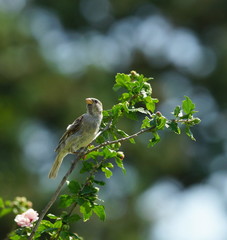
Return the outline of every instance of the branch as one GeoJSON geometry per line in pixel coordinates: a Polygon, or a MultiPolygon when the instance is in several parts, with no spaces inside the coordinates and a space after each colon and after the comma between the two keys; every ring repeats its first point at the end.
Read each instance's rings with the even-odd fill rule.
{"type": "Polygon", "coordinates": [[[60,193],[64,185],[67,180],[68,177],[74,169],[79,159],[83,156],[84,150],[83,148],[83,152],[82,150],[73,161],[69,169],[65,175],[62,179],[57,189],[48,203],[44,209],[43,209],[41,214],[40,215],[38,220],[34,226],[32,230],[31,234],[28,239],[28,240],[32,240],[37,229],[44,217],[50,208],[56,200],[60,193]]]}
{"type": "Polygon", "coordinates": [[[105,146],[117,143],[126,141],[130,139],[138,136],[144,133],[153,130],[157,126],[153,126],[148,128],[143,129],[136,133],[126,137],[111,141],[107,141],[91,149],[86,151],[86,148],[85,148],[81,151],[79,153],[72,163],[69,169],[65,175],[62,179],[57,189],[50,200],[46,206],[42,211],[37,222],[36,223],[33,228],[31,234],[28,239],[28,240],[32,240],[36,231],[37,231],[38,227],[50,208],[54,203],[59,195],[67,179],[74,169],[79,159],[91,152],[95,151],[105,146]]]}
{"type": "Polygon", "coordinates": [[[91,152],[95,151],[105,146],[117,143],[126,141],[130,139],[138,136],[144,133],[152,130],[156,128],[156,126],[151,126],[151,127],[143,129],[140,131],[132,135],[126,137],[111,141],[107,141],[93,148],[86,151],[84,155],[86,155],[91,152]]]}

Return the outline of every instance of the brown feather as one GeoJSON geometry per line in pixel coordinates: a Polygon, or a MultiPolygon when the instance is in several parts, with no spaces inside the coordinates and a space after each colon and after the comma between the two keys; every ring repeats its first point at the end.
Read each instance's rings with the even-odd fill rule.
{"type": "Polygon", "coordinates": [[[81,123],[83,118],[83,114],[82,116],[78,117],[73,123],[68,126],[66,131],[61,138],[60,137],[59,143],[56,149],[55,150],[57,153],[59,149],[62,144],[64,144],[65,140],[70,136],[76,132],[79,131],[80,127],[81,127],[81,123]]]}

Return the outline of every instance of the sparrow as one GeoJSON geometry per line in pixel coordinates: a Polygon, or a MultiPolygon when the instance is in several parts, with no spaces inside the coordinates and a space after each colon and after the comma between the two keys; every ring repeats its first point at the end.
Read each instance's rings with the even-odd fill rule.
{"type": "Polygon", "coordinates": [[[56,149],[57,155],[48,176],[50,178],[55,178],[57,175],[60,167],[65,156],[69,154],[74,154],[80,149],[89,145],[96,137],[98,133],[102,119],[103,115],[102,114],[103,109],[102,104],[98,99],[92,98],[87,98],[85,99],[87,110],[87,112],[79,117],[71,124],[67,128],[65,132],[61,138],[60,137],[59,143],[56,149]]]}

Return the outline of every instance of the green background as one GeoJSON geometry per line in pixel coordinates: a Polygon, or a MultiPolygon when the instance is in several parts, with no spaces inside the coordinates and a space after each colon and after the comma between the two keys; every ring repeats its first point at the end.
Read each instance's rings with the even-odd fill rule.
{"type": "MultiPolygon", "coordinates": [[[[57,0],[0,0],[0,184],[0,195],[5,199],[13,199],[17,196],[25,196],[33,202],[34,209],[41,212],[61,178],[49,180],[47,176],[55,155],[53,151],[60,137],[68,124],[85,111],[85,97],[95,97],[102,100],[105,110],[115,104],[118,96],[112,89],[116,73],[120,72],[129,73],[132,69],[148,77],[152,77],[153,97],[159,98],[158,110],[168,117],[175,106],[181,102],[187,94],[195,103],[202,123],[192,131],[198,142],[193,142],[186,136],[179,136],[169,132],[162,133],[162,141],[153,148],[146,148],[148,136],[143,135],[136,139],[136,145],[123,144],[122,148],[125,153],[126,176],[118,168],[101,191],[100,197],[104,200],[108,219],[103,223],[94,216],[90,222],[73,224],[73,230],[86,239],[99,240],[140,240],[144,239],[153,240],[222,240],[227,238],[227,216],[226,212],[227,182],[226,166],[227,146],[226,76],[227,72],[227,2],[223,0],[186,0],[155,1],[137,0],[57,0]]],[[[0,219],[0,238],[3,239],[12,228],[14,215],[0,219]]],[[[131,133],[139,130],[140,123],[124,121],[119,124],[126,132],[131,133]]],[[[62,177],[70,163],[70,156],[69,161],[65,160],[60,172],[62,177]]],[[[51,210],[54,214],[59,212],[56,203],[51,210]]],[[[77,178],[77,170],[73,176],[77,178]]]]}

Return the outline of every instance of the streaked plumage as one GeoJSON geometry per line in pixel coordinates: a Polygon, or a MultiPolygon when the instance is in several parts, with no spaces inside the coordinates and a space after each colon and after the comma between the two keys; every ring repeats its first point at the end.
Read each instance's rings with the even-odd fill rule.
{"type": "Polygon", "coordinates": [[[79,150],[80,148],[85,147],[91,143],[96,137],[102,120],[102,103],[98,99],[92,98],[86,98],[87,108],[87,112],[81,116],[77,118],[74,122],[67,127],[66,131],[60,139],[58,145],[56,149],[57,155],[53,165],[49,173],[49,178],[55,178],[57,175],[62,162],[65,156],[69,154],[72,154],[79,150]]]}

